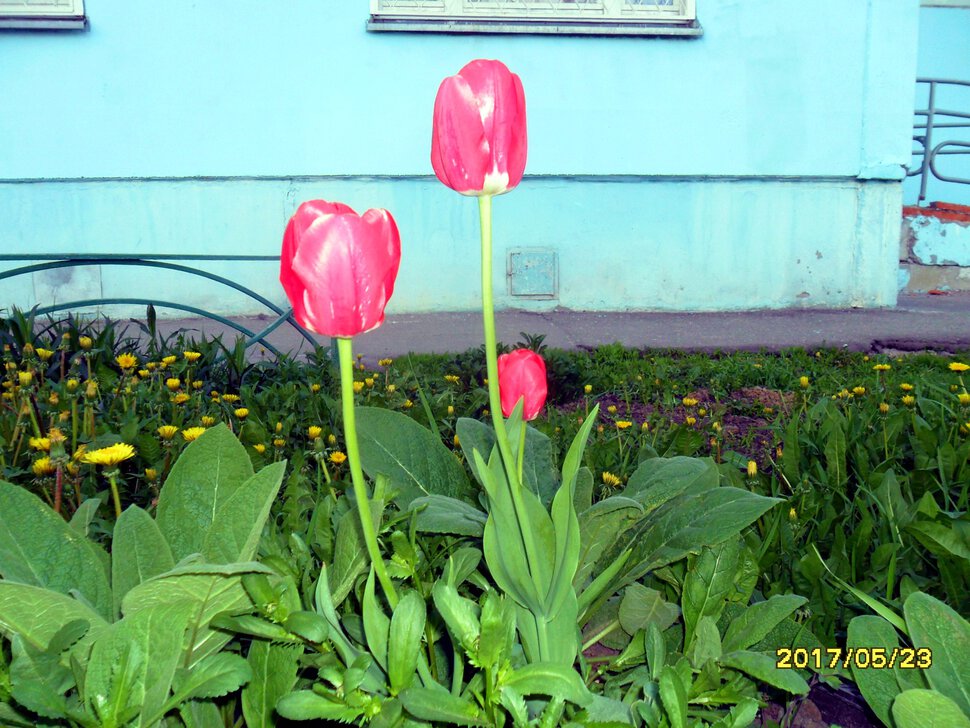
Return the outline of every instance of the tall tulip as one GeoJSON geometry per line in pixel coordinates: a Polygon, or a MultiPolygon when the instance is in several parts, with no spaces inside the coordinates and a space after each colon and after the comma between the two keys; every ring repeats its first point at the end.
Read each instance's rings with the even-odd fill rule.
{"type": "Polygon", "coordinates": [[[502,411],[506,417],[510,416],[519,400],[523,399],[523,420],[530,421],[535,419],[545,404],[547,393],[546,367],[543,358],[530,349],[518,349],[498,357],[497,364],[502,411]]]}
{"type": "Polygon", "coordinates": [[[385,307],[392,294],[401,256],[400,236],[395,221],[387,210],[371,209],[360,216],[345,204],[315,200],[302,203],[287,225],[282,245],[280,280],[293,307],[296,320],[308,330],[332,337],[348,338],[377,328],[383,322],[385,307]]]}
{"type": "Polygon", "coordinates": [[[525,97],[520,78],[498,60],[474,60],[464,66],[458,74],[444,79],[439,88],[434,107],[431,162],[438,179],[445,185],[462,194],[472,196],[489,196],[505,193],[519,184],[525,168],[527,152],[525,97]]]}
{"type": "Polygon", "coordinates": [[[342,410],[347,453],[361,530],[373,567],[393,609],[399,599],[380,552],[363,474],[355,422],[352,336],[377,328],[383,322],[385,307],[392,294],[401,256],[399,232],[393,218],[386,210],[372,209],[359,216],[345,204],[314,200],[302,203],[287,225],[282,246],[280,280],[292,305],[296,321],[312,331],[336,338],[340,369],[342,410]]]}

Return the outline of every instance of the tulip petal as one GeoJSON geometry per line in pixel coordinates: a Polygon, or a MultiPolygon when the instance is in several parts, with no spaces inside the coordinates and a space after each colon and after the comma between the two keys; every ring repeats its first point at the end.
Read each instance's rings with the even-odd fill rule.
{"type": "Polygon", "coordinates": [[[471,88],[466,80],[460,76],[445,78],[440,87],[435,101],[432,146],[432,165],[438,178],[442,183],[463,194],[474,194],[483,188],[485,176],[491,165],[488,141],[484,132],[477,101],[471,88]]]}

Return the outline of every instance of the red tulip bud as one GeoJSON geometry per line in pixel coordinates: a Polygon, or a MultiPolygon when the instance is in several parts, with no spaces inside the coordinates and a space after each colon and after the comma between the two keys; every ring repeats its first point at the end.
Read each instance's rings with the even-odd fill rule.
{"type": "Polygon", "coordinates": [[[529,421],[535,419],[544,406],[547,394],[546,368],[542,357],[529,349],[518,349],[498,357],[499,388],[502,410],[506,417],[510,416],[519,399],[524,398],[523,419],[529,421]]]}
{"type": "Polygon", "coordinates": [[[435,101],[431,160],[435,173],[441,182],[459,193],[474,196],[502,194],[514,188],[521,181],[526,164],[527,146],[525,100],[521,80],[502,63],[494,60],[475,60],[466,65],[457,75],[446,78],[441,84],[435,101]]]}
{"type": "Polygon", "coordinates": [[[372,209],[359,216],[345,204],[315,200],[302,203],[287,225],[282,246],[280,280],[293,307],[296,320],[307,329],[326,336],[347,338],[376,328],[384,321],[384,309],[392,294],[401,256],[399,232],[393,218],[386,210],[372,209]]]}

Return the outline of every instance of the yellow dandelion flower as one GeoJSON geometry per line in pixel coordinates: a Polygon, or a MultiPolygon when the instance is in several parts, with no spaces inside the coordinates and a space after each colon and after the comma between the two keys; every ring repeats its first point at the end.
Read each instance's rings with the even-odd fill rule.
{"type": "Polygon", "coordinates": [[[155,370],[158,366],[159,365],[155,362],[147,362],[145,366],[150,372],[155,370]]]}
{"type": "Polygon", "coordinates": [[[150,481],[154,481],[158,476],[157,470],[154,468],[145,468],[145,475],[146,479],[150,481]]]}
{"type": "Polygon", "coordinates": [[[689,426],[694,426],[696,423],[696,418],[692,416],[689,416],[685,418],[685,423],[689,426]]]}
{"type": "Polygon", "coordinates": [[[387,393],[392,393],[396,391],[396,385],[394,384],[388,384],[386,388],[387,393]]]}
{"type": "Polygon", "coordinates": [[[689,397],[684,397],[682,400],[683,405],[686,407],[692,407],[697,405],[699,401],[695,398],[689,397]]]}
{"type": "Polygon", "coordinates": [[[274,447],[278,448],[282,448],[286,444],[286,440],[283,438],[274,438],[273,443],[274,447]]]}
{"type": "Polygon", "coordinates": [[[879,404],[879,410],[881,414],[888,414],[888,413],[890,409],[890,405],[884,402],[879,404]]]}
{"type": "Polygon", "coordinates": [[[797,512],[795,508],[791,506],[789,513],[789,518],[792,522],[793,521],[797,520],[797,512]]]}
{"type": "Polygon", "coordinates": [[[747,463],[747,474],[749,478],[753,478],[757,477],[758,471],[758,466],[756,460],[749,460],[747,463]]]}
{"type": "Polygon", "coordinates": [[[283,428],[283,423],[279,420],[275,425],[275,432],[278,434],[282,432],[283,428]]]}
{"type": "Polygon", "coordinates": [[[313,393],[318,393],[321,389],[321,385],[317,383],[313,383],[310,388],[313,393]]]}
{"type": "Polygon", "coordinates": [[[190,362],[194,362],[201,357],[201,353],[193,351],[184,351],[183,355],[186,360],[190,362]]]}
{"type": "Polygon", "coordinates": [[[354,394],[359,394],[363,390],[364,386],[364,382],[355,381],[352,386],[354,394]]]}
{"type": "Polygon", "coordinates": [[[645,432],[649,430],[649,423],[645,420],[641,425],[641,430],[645,432]]]}
{"type": "Polygon", "coordinates": [[[605,429],[603,425],[598,425],[597,427],[597,431],[598,433],[602,433],[606,430],[605,429]]]}
{"type": "Polygon", "coordinates": [[[55,351],[43,348],[37,348],[36,352],[39,358],[43,361],[48,361],[54,355],[55,351]]]}
{"type": "Polygon", "coordinates": [[[454,447],[460,447],[460,440],[458,435],[456,433],[453,438],[453,443],[454,447]]]}
{"type": "Polygon", "coordinates": [[[584,385],[584,392],[585,394],[589,394],[591,393],[593,388],[591,384],[588,384],[584,385]]]}
{"type": "Polygon", "coordinates": [[[906,395],[901,398],[902,403],[906,406],[913,406],[916,400],[914,396],[910,395],[906,395]]]}
{"type": "Polygon", "coordinates": [[[158,435],[164,440],[170,440],[178,433],[179,429],[178,427],[171,425],[164,425],[157,428],[158,435]]]}
{"type": "Polygon", "coordinates": [[[167,378],[165,383],[167,388],[172,391],[178,390],[181,386],[181,382],[179,378],[172,377],[174,378],[167,378]]]}
{"type": "Polygon", "coordinates": [[[611,414],[615,414],[617,411],[617,407],[614,405],[610,405],[607,407],[607,411],[611,414]]]}
{"type": "Polygon", "coordinates": [[[115,361],[122,370],[129,370],[138,365],[138,360],[136,356],[130,353],[126,352],[116,356],[115,361]]]}
{"type": "Polygon", "coordinates": [[[799,381],[801,388],[808,388],[810,384],[810,377],[802,375],[799,379],[799,381]]]}
{"type": "Polygon", "coordinates": [[[454,407],[450,404],[447,408],[447,416],[448,414],[450,416],[454,414],[454,407]]]}
{"type": "Polygon", "coordinates": [[[332,445],[336,445],[337,440],[336,436],[332,433],[327,435],[327,440],[328,444],[332,445]]]}
{"type": "Polygon", "coordinates": [[[81,461],[83,457],[87,451],[87,446],[83,444],[78,447],[72,455],[72,460],[77,461],[81,461]]]}
{"type": "Polygon", "coordinates": [[[50,457],[46,456],[33,462],[31,467],[35,476],[40,477],[46,477],[51,475],[57,470],[50,457]]]}
{"type": "Polygon", "coordinates": [[[371,377],[367,377],[369,378],[365,378],[364,382],[367,387],[373,387],[374,385],[374,379],[371,377]]]}
{"type": "Polygon", "coordinates": [[[141,369],[136,373],[143,379],[147,379],[150,375],[151,372],[147,369],[141,369]]]}
{"type": "Polygon", "coordinates": [[[177,360],[177,356],[173,355],[169,355],[162,358],[162,364],[166,366],[172,364],[177,360]]]}
{"type": "Polygon", "coordinates": [[[720,422],[714,421],[711,426],[716,432],[720,432],[722,428],[722,426],[720,422]]]}
{"type": "Polygon", "coordinates": [[[253,448],[257,453],[262,454],[265,452],[266,447],[263,443],[258,443],[253,445],[253,448]]]}
{"type": "Polygon", "coordinates": [[[195,440],[205,432],[206,427],[195,427],[187,428],[181,432],[183,439],[187,442],[191,442],[195,440]]]}
{"type": "Polygon", "coordinates": [[[191,382],[191,387],[196,390],[198,390],[202,388],[204,383],[200,380],[195,380],[191,382]]]}
{"type": "Polygon", "coordinates": [[[238,408],[234,410],[235,416],[240,419],[244,419],[248,416],[249,412],[248,408],[241,407],[243,408],[238,408]]]}
{"type": "Polygon", "coordinates": [[[403,404],[404,408],[409,408],[413,407],[413,401],[407,398],[403,404]]]}
{"type": "Polygon", "coordinates": [[[460,378],[456,375],[445,375],[444,377],[445,381],[450,382],[448,383],[456,384],[460,382],[460,378]]]}
{"type": "Polygon", "coordinates": [[[135,451],[132,445],[125,443],[116,443],[116,444],[103,448],[85,453],[82,457],[82,461],[86,463],[105,466],[114,466],[125,460],[134,457],[135,451]]]}
{"type": "Polygon", "coordinates": [[[184,392],[180,392],[173,397],[172,401],[178,405],[183,404],[191,399],[190,395],[184,392]]]}
{"type": "Polygon", "coordinates": [[[315,425],[309,426],[307,431],[309,439],[314,440],[320,437],[322,433],[322,427],[315,425]]]}
{"type": "Polygon", "coordinates": [[[87,336],[80,336],[78,340],[79,345],[81,349],[87,351],[92,349],[93,345],[93,341],[91,337],[87,336]]]}
{"type": "Polygon", "coordinates": [[[915,388],[912,384],[903,382],[899,385],[900,389],[907,392],[911,391],[915,388]]]}
{"type": "Polygon", "coordinates": [[[888,364],[884,364],[880,363],[882,364],[877,364],[873,366],[873,370],[879,372],[887,371],[891,370],[892,366],[888,364]]]}
{"type": "MultiPolygon", "coordinates": [[[[228,393],[221,395],[221,399],[225,402],[230,403],[234,403],[240,401],[240,395],[228,393]]],[[[214,396],[218,396],[217,392],[214,396]]]]}
{"type": "Polygon", "coordinates": [[[866,393],[866,389],[861,386],[857,386],[852,389],[852,393],[856,396],[861,396],[866,393]]]}
{"type": "Polygon", "coordinates": [[[964,392],[958,393],[958,399],[961,405],[966,406],[970,405],[970,393],[964,392]]]}
{"type": "Polygon", "coordinates": [[[970,365],[964,363],[958,362],[951,362],[948,366],[949,370],[954,372],[961,373],[966,371],[970,369],[970,365]]]}
{"type": "Polygon", "coordinates": [[[699,408],[698,410],[698,414],[701,416],[705,416],[707,414],[707,410],[704,408],[699,408]]]}
{"type": "Polygon", "coordinates": [[[329,457],[330,462],[336,465],[340,465],[347,460],[347,455],[341,451],[336,451],[331,453],[329,457]]]}
{"type": "Polygon", "coordinates": [[[21,387],[26,387],[30,385],[33,380],[33,376],[32,372],[28,371],[18,372],[18,380],[21,387]]]}
{"type": "Polygon", "coordinates": [[[30,437],[28,442],[31,448],[40,451],[49,451],[51,444],[50,438],[46,437],[30,437]]]}
{"type": "Polygon", "coordinates": [[[378,366],[383,367],[389,367],[393,364],[393,360],[389,358],[383,358],[378,361],[378,366]]]}
{"type": "Polygon", "coordinates": [[[205,427],[210,427],[215,424],[216,420],[214,417],[206,415],[208,416],[202,416],[200,420],[202,425],[205,427]]]}
{"type": "Polygon", "coordinates": [[[630,421],[620,420],[615,421],[615,426],[619,429],[626,429],[631,427],[633,423],[630,421]]]}
{"type": "Polygon", "coordinates": [[[602,482],[606,485],[610,487],[616,487],[622,484],[621,479],[617,476],[607,471],[604,471],[601,476],[602,482]]]}

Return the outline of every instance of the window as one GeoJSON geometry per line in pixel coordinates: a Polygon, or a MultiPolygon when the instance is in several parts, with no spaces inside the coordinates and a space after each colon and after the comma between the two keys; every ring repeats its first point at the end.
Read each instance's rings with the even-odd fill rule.
{"type": "Polygon", "coordinates": [[[82,29],[86,27],[83,0],[0,0],[0,29],[22,29],[39,30],[62,29],[82,29]]]}
{"type": "Polygon", "coordinates": [[[696,18],[695,0],[371,0],[370,30],[393,30],[496,33],[508,32],[621,35],[664,35],[699,36],[702,32],[696,18]]]}

